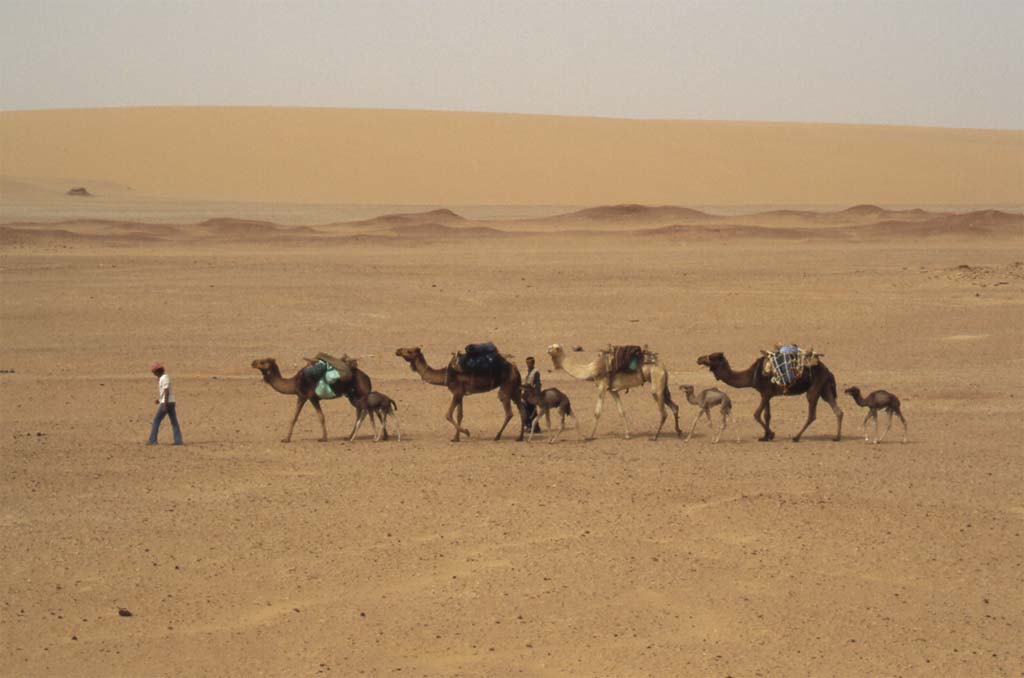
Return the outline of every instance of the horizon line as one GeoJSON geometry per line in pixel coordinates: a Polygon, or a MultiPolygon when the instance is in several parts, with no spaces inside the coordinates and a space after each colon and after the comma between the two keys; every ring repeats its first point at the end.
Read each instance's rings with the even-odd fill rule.
{"type": "Polygon", "coordinates": [[[521,117],[575,120],[592,120],[649,123],[676,123],[786,126],[799,125],[814,125],[838,127],[901,128],[912,129],[978,131],[995,132],[1024,132],[1024,128],[986,127],[960,127],[945,125],[920,125],[901,123],[830,122],[826,121],[795,120],[715,119],[698,118],[628,117],[605,115],[578,115],[526,112],[476,110],[433,108],[400,108],[344,106],[272,105],[247,104],[241,105],[210,104],[148,104],[144,105],[102,106],[60,106],[49,108],[10,109],[0,105],[0,115],[38,113],[84,111],[169,110],[180,109],[197,110],[218,110],[344,111],[359,112],[444,114],[521,117]]]}

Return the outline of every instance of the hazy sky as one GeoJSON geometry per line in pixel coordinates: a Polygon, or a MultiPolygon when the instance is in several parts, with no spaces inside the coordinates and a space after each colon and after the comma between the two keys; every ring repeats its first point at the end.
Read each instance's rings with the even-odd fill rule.
{"type": "Polygon", "coordinates": [[[434,2],[177,0],[0,0],[0,107],[7,110],[140,105],[248,105],[439,109],[649,118],[850,122],[1022,129],[1024,123],[1024,0],[714,1],[647,2],[440,0],[434,2]]]}

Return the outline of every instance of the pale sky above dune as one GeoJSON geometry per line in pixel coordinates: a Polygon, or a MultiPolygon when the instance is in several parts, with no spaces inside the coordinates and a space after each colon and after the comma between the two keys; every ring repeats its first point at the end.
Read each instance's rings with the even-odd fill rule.
{"type": "Polygon", "coordinates": [[[1014,0],[920,0],[827,2],[822,0],[632,2],[449,0],[442,2],[303,0],[299,2],[128,0],[1,0],[0,5],[0,108],[5,110],[169,105],[294,106],[460,110],[644,118],[837,122],[1024,129],[1024,3],[1014,0]]]}

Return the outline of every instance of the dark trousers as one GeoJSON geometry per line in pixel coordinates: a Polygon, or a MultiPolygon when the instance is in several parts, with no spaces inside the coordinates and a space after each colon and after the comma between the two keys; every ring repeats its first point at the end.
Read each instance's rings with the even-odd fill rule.
{"type": "Polygon", "coordinates": [[[166,403],[166,411],[163,406],[159,406],[153,421],[149,440],[149,444],[156,444],[160,426],[165,416],[169,416],[171,422],[174,444],[181,445],[183,441],[181,432],[176,414],[176,403],[166,403]]]}
{"type": "Polygon", "coordinates": [[[536,422],[537,414],[537,408],[534,404],[524,403],[524,411],[525,421],[524,430],[528,432],[532,426],[536,426],[536,432],[540,431],[539,422],[536,422]]]}

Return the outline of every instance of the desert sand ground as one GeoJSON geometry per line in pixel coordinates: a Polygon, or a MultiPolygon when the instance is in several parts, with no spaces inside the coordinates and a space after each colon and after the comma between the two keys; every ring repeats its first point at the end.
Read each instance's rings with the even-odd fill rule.
{"type": "MultiPolygon", "coordinates": [[[[966,216],[859,208],[840,215],[789,212],[742,219],[619,206],[558,218],[478,222],[448,212],[302,227],[235,220],[147,224],[73,219],[55,225],[8,224],[0,235],[0,446],[0,675],[782,676],[1018,676],[1024,669],[1022,343],[1022,217],[989,211],[966,216]],[[547,344],[583,345],[587,356],[608,343],[646,343],[661,353],[685,429],[696,412],[677,391],[678,384],[714,385],[695,357],[720,349],[742,368],[776,340],[796,341],[823,352],[841,387],[887,388],[902,397],[911,441],[901,446],[898,424],[883,445],[865,445],[859,434],[864,412],[843,395],[844,440],[832,443],[837,421],[825,405],[800,444],[789,441],[807,414],[802,396],[773,402],[776,443],[757,443],[754,392],[731,389],[742,440],[712,444],[704,426],[693,440],[623,438],[620,420],[609,400],[595,442],[578,443],[572,434],[556,445],[491,440],[502,414],[494,393],[466,399],[467,442],[451,444],[444,388],[424,384],[393,351],[419,343],[435,366],[467,342],[492,340],[518,361],[536,354],[546,383],[569,394],[585,428],[593,421],[594,387],[550,371],[547,344]],[[357,355],[377,388],[397,399],[404,439],[374,445],[367,427],[354,444],[344,440],[354,416],[347,402],[325,403],[330,440],[319,444],[316,417],[304,411],[291,444],[280,443],[294,399],[274,393],[248,365],[255,358],[274,355],[288,374],[319,350],[357,355]],[[186,444],[145,446],[156,386],[146,366],[163,359],[174,381],[186,444]]],[[[623,396],[633,431],[650,435],[658,421],[647,390],[623,396]]]]}

